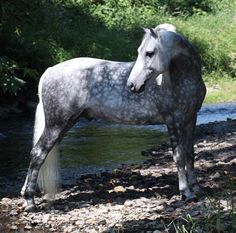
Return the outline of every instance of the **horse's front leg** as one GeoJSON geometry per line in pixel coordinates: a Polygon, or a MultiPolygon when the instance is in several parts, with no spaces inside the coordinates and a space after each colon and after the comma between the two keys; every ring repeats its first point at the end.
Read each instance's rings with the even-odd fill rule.
{"type": "Polygon", "coordinates": [[[184,134],[182,126],[177,122],[173,121],[171,118],[167,121],[167,125],[171,143],[172,148],[173,152],[173,158],[176,164],[178,173],[179,189],[181,195],[184,200],[190,200],[194,198],[195,198],[195,194],[191,191],[188,180],[186,168],[186,142],[184,137],[183,136],[184,134]]]}
{"type": "Polygon", "coordinates": [[[194,164],[195,160],[194,145],[194,133],[196,125],[196,117],[186,125],[185,129],[185,133],[184,135],[186,143],[186,165],[188,181],[189,184],[191,189],[192,189],[195,194],[201,194],[202,192],[202,190],[199,185],[195,171],[194,164]]]}

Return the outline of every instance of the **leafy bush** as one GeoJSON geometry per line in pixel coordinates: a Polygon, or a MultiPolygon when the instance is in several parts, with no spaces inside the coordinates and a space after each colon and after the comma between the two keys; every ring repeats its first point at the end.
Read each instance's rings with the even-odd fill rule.
{"type": "Polygon", "coordinates": [[[2,92],[4,93],[8,92],[11,94],[15,94],[16,96],[17,91],[20,90],[25,82],[21,79],[17,78],[16,69],[18,68],[17,64],[13,61],[5,57],[1,57],[3,58],[0,58],[0,90],[4,91],[2,92]]]}
{"type": "Polygon", "coordinates": [[[208,74],[213,72],[219,76],[223,73],[235,77],[236,73],[235,61],[236,57],[236,24],[235,18],[236,2],[229,0],[177,0],[173,1],[169,0],[54,0],[50,1],[40,0],[31,1],[25,0],[1,0],[0,5],[0,50],[2,67],[1,72],[2,76],[0,89],[9,92],[12,87],[13,94],[23,86],[19,80],[27,81],[28,87],[24,90],[32,89],[31,85],[36,86],[34,79],[38,79],[46,68],[60,62],[74,57],[87,56],[113,60],[133,60],[136,56],[136,50],[141,40],[142,34],[141,26],[154,26],[166,22],[174,24],[180,32],[187,36],[194,44],[199,51],[203,60],[204,72],[208,74]],[[6,83],[6,77],[14,83],[3,87],[6,83]],[[27,73],[27,79],[23,74],[27,73]]]}

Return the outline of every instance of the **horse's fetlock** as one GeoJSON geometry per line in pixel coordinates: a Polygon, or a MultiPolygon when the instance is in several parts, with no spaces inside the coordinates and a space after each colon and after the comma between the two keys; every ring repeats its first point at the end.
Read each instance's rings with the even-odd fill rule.
{"type": "Polygon", "coordinates": [[[196,196],[189,188],[185,188],[185,189],[180,190],[180,193],[182,197],[182,200],[187,201],[192,200],[196,198],[196,196]]]}
{"type": "Polygon", "coordinates": [[[28,190],[26,189],[23,194],[23,197],[27,200],[32,199],[34,194],[35,193],[31,190],[28,190]]]}

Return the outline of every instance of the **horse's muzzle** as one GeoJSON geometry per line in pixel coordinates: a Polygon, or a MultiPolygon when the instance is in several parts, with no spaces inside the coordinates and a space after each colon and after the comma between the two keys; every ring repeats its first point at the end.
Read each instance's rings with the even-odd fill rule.
{"type": "Polygon", "coordinates": [[[139,89],[140,90],[137,90],[133,82],[131,82],[127,85],[129,89],[129,90],[134,93],[139,93],[143,92],[145,88],[145,84],[142,85],[139,89]]]}

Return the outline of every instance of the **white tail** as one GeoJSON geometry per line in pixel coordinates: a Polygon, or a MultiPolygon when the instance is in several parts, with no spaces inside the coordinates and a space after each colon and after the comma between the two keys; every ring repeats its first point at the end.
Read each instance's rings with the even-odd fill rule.
{"type": "MultiPolygon", "coordinates": [[[[39,187],[42,191],[43,193],[47,194],[47,198],[49,199],[53,199],[56,193],[59,186],[60,175],[59,174],[59,151],[58,144],[56,144],[49,153],[41,168],[40,169],[37,182],[38,182],[39,187]]],[[[45,127],[45,119],[43,105],[41,99],[37,107],[35,118],[34,132],[33,145],[35,145],[39,139],[42,134],[45,127]]]]}

